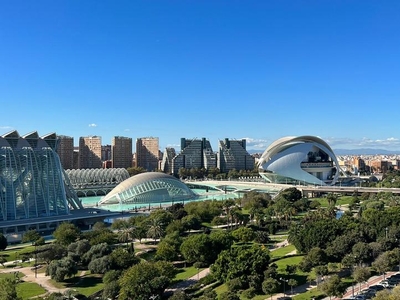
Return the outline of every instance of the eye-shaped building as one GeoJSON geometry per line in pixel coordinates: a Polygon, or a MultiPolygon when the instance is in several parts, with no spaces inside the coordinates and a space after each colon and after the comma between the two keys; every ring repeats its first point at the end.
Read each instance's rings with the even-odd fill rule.
{"type": "Polygon", "coordinates": [[[177,201],[183,201],[195,198],[196,196],[191,189],[190,189],[182,182],[178,179],[170,175],[159,172],[148,172],[144,173],[138,174],[127,179],[122,182],[117,186],[101,200],[100,204],[125,204],[148,203],[157,203],[177,201]]]}
{"type": "Polygon", "coordinates": [[[272,143],[264,152],[258,162],[259,170],[260,175],[270,183],[279,183],[313,185],[334,185],[337,181],[339,177],[339,164],[336,157],[328,144],[320,138],[313,136],[301,136],[297,137],[284,137],[272,143]]]}

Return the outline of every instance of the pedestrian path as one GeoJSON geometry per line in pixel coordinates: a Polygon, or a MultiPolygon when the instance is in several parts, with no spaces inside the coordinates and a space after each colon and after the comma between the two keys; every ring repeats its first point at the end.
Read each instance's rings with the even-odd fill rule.
{"type": "MultiPolygon", "coordinates": [[[[360,291],[362,291],[373,285],[379,284],[379,282],[392,275],[397,273],[399,272],[386,272],[385,276],[381,275],[370,277],[368,281],[361,284],[361,285],[357,283],[349,287],[346,291],[342,298],[331,298],[333,300],[345,299],[347,298],[348,299],[354,295],[356,295],[360,293],[360,291]]],[[[329,300],[330,298],[328,297],[327,297],[323,299],[325,300],[329,300]]]]}

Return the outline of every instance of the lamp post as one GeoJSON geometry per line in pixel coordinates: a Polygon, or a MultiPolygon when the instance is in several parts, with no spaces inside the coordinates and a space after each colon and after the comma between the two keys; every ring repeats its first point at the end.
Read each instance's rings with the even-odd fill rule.
{"type": "Polygon", "coordinates": [[[35,263],[34,267],[35,271],[35,278],[37,278],[37,243],[35,240],[35,263]]]}
{"type": "Polygon", "coordinates": [[[286,287],[285,283],[289,281],[288,280],[284,278],[281,277],[280,280],[283,281],[283,291],[284,297],[286,294],[286,287]]]}
{"type": "Polygon", "coordinates": [[[388,227],[386,227],[385,230],[385,237],[387,240],[388,236],[388,227]]]}

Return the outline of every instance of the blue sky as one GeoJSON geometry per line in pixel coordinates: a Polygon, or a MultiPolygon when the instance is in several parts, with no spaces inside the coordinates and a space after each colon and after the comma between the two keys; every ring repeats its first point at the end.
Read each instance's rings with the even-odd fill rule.
{"type": "Polygon", "coordinates": [[[15,129],[22,135],[36,130],[41,135],[53,132],[74,137],[76,145],[80,136],[100,135],[104,144],[110,144],[112,136],[142,137],[159,136],[161,150],[168,145],[178,147],[181,138],[208,138],[215,148],[219,139],[248,139],[248,149],[264,149],[275,139],[290,135],[315,135],[324,139],[334,148],[372,148],[400,150],[399,114],[400,110],[400,1],[299,1],[233,1],[204,0],[190,1],[111,1],[103,0],[39,1],[0,1],[0,96],[2,107],[0,122],[0,135],[15,129]]]}

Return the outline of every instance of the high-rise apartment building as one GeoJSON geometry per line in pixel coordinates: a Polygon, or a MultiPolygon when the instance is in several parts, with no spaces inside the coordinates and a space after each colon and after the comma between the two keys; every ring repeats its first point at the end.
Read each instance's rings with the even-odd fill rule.
{"type": "Polygon", "coordinates": [[[188,169],[195,168],[203,168],[208,169],[216,166],[217,155],[212,151],[212,148],[210,142],[204,138],[200,139],[194,139],[190,140],[183,138],[181,140],[181,152],[174,157],[172,161],[172,169],[174,175],[178,174],[180,168],[184,168],[188,169]]]}
{"type": "Polygon", "coordinates": [[[141,138],[136,138],[136,166],[141,167],[149,171],[154,171],[158,169],[159,163],[159,139],[155,137],[145,137],[141,138]]]}
{"type": "Polygon", "coordinates": [[[90,136],[86,137],[80,137],[79,144],[79,156],[78,165],[79,169],[94,169],[102,167],[102,162],[101,158],[102,152],[101,141],[101,137],[97,136],[90,136]]]}
{"type": "Polygon", "coordinates": [[[132,167],[132,138],[118,136],[114,136],[112,140],[111,151],[112,159],[111,157],[113,169],[114,168],[127,168],[132,167]]]}
{"type": "Polygon", "coordinates": [[[238,170],[254,170],[255,160],[247,151],[246,148],[246,139],[238,140],[231,140],[227,138],[219,141],[218,161],[217,166],[221,172],[226,173],[233,169],[238,170]]]}
{"type": "Polygon", "coordinates": [[[74,160],[74,141],[73,137],[66,136],[62,135],[60,135],[59,137],[58,135],[58,140],[57,153],[60,159],[62,167],[66,170],[69,169],[75,169],[74,160]]]}
{"type": "Polygon", "coordinates": [[[101,159],[103,162],[107,161],[111,161],[112,159],[112,146],[110,145],[102,145],[101,148],[101,159]]]}
{"type": "Polygon", "coordinates": [[[163,154],[161,166],[161,170],[165,173],[169,174],[173,174],[172,163],[173,158],[176,156],[176,152],[174,148],[168,147],[167,147],[164,152],[163,154]]]}

